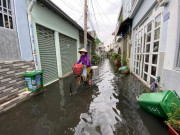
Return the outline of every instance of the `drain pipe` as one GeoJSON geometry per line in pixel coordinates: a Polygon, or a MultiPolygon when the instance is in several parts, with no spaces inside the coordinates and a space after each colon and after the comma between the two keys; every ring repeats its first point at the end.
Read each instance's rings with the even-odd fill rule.
{"type": "Polygon", "coordinates": [[[38,65],[36,51],[34,38],[33,31],[32,19],[31,12],[36,1],[37,0],[31,0],[31,2],[28,8],[27,13],[29,26],[29,30],[31,42],[32,49],[33,57],[35,64],[36,71],[38,69],[38,65]]]}

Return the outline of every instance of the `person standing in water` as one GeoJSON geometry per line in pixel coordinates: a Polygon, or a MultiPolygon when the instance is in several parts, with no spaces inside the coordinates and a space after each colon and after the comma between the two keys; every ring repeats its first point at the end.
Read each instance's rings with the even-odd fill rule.
{"type": "Polygon", "coordinates": [[[89,85],[91,85],[91,80],[90,75],[91,67],[90,58],[89,58],[87,50],[83,48],[84,49],[82,49],[78,52],[82,55],[81,56],[78,62],[76,63],[79,64],[82,62],[82,65],[85,66],[83,67],[87,69],[87,77],[89,85]]]}

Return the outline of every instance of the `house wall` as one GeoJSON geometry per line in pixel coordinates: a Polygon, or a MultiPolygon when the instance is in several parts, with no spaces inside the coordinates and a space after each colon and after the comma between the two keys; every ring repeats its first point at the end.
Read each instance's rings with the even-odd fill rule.
{"type": "MultiPolygon", "coordinates": [[[[176,70],[175,66],[176,54],[179,33],[178,32],[178,23],[180,22],[179,17],[179,11],[180,3],[179,1],[171,0],[168,4],[164,6],[163,14],[163,18],[168,12],[170,13],[170,17],[168,20],[164,21],[163,22],[161,30],[161,36],[160,55],[160,63],[159,70],[161,78],[161,88],[164,90],[168,90],[166,89],[172,90],[176,90],[176,91],[180,96],[180,82],[179,84],[180,78],[180,71],[176,70]]],[[[135,33],[135,28],[141,23],[144,18],[152,9],[155,5],[156,4],[155,0],[150,1],[146,0],[144,1],[143,1],[133,20],[133,24],[132,41],[132,46],[133,48],[134,47],[135,33]]],[[[132,55],[134,50],[134,49],[132,48],[131,53],[132,55]]],[[[131,66],[133,63],[133,58],[131,61],[131,66]]]]}
{"type": "Polygon", "coordinates": [[[11,30],[3,28],[0,27],[0,62],[5,61],[15,60],[19,60],[21,59],[20,50],[19,46],[18,41],[17,33],[15,29],[13,30],[11,30]]]}
{"type": "Polygon", "coordinates": [[[0,103],[2,103],[17,96],[18,93],[25,91],[26,86],[23,74],[26,70],[30,70],[30,71],[34,70],[34,63],[32,59],[32,54],[30,42],[29,38],[29,34],[27,21],[27,17],[26,12],[27,14],[26,6],[24,2],[24,0],[12,0],[14,6],[13,7],[13,23],[14,29],[10,29],[2,28],[0,26],[0,103]]]}
{"type": "MultiPolygon", "coordinates": [[[[79,30],[76,28],[71,24],[58,15],[53,12],[45,7],[42,7],[40,4],[36,3],[35,4],[33,8],[31,13],[32,15],[32,20],[34,36],[35,40],[36,50],[37,50],[38,68],[41,69],[39,51],[36,29],[36,24],[39,24],[50,29],[54,31],[65,35],[75,39],[77,40],[77,55],[79,58],[78,48],[79,50],[79,30]]],[[[58,71],[60,72],[59,77],[63,77],[60,75],[62,72],[61,62],[57,61],[58,67],[58,71]]],[[[55,43],[59,42],[59,40],[58,36],[55,36],[55,43]]],[[[30,3],[30,0],[26,0],[27,6],[27,8],[30,3]]],[[[57,52],[59,52],[60,51],[57,46],[56,51],[57,52]]],[[[56,56],[59,57],[61,56],[56,56]]],[[[59,59],[60,61],[60,58],[59,59]]]]}
{"type": "Polygon", "coordinates": [[[7,101],[13,97],[17,96],[18,93],[23,92],[24,92],[26,87],[25,82],[25,80],[23,76],[23,73],[27,70],[31,71],[35,69],[34,64],[35,63],[31,60],[32,61],[25,61],[20,60],[16,61],[8,61],[0,62],[0,105],[3,102],[7,101]]]}
{"type": "Polygon", "coordinates": [[[133,70],[133,58],[134,60],[133,56],[134,50],[135,34],[135,29],[141,22],[149,13],[154,7],[157,2],[155,1],[157,0],[145,0],[143,1],[138,5],[140,5],[139,9],[134,9],[137,11],[132,21],[132,31],[131,35],[132,39],[131,38],[132,43],[131,52],[131,56],[132,56],[130,60],[130,66],[131,64],[130,69],[131,73],[133,70]]]}
{"type": "MultiPolygon", "coordinates": [[[[143,0],[139,9],[137,9],[137,12],[133,19],[132,24],[132,37],[131,35],[132,39],[131,38],[132,42],[131,56],[133,56],[134,47],[135,35],[135,29],[138,25],[148,14],[152,9],[156,3],[156,0],[144,0],[144,2],[143,0]]],[[[131,65],[133,65],[133,58],[131,58],[131,65]]],[[[133,66],[131,66],[130,69],[130,71],[133,71],[133,66]]]]}
{"type": "MultiPolygon", "coordinates": [[[[13,29],[3,28],[5,27],[0,27],[0,62],[5,61],[15,60],[19,60],[21,59],[20,50],[18,42],[18,38],[16,28],[15,16],[14,11],[14,9],[12,5],[12,10],[13,22],[13,29]]],[[[13,1],[11,1],[13,6],[14,5],[13,1]]]]}
{"type": "Polygon", "coordinates": [[[133,25],[132,25],[134,29],[140,22],[148,13],[154,6],[155,5],[157,0],[144,0],[142,3],[135,16],[133,19],[133,25]]]}
{"type": "Polygon", "coordinates": [[[19,42],[20,49],[21,55],[22,60],[31,60],[33,59],[31,45],[29,31],[28,27],[27,12],[26,4],[25,0],[14,0],[14,4],[16,17],[17,30],[19,42]]]}
{"type": "Polygon", "coordinates": [[[162,88],[166,90],[167,89],[172,90],[176,90],[176,91],[180,96],[180,71],[176,70],[175,67],[176,53],[178,42],[178,35],[179,37],[178,29],[180,21],[179,18],[179,12],[180,2],[178,1],[173,0],[171,1],[170,1],[166,8],[165,13],[170,12],[170,19],[166,21],[167,32],[166,35],[163,40],[165,40],[165,46],[164,48],[166,52],[165,56],[163,69],[162,84],[162,88]]]}
{"type": "Polygon", "coordinates": [[[131,6],[130,8],[131,4],[131,0],[123,0],[123,21],[130,16],[129,15],[130,11],[129,13],[131,6]]]}

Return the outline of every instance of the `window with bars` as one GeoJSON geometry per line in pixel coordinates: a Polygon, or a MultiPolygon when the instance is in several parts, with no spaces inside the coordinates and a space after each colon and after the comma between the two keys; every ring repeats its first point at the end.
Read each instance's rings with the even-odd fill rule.
{"type": "Polygon", "coordinates": [[[0,27],[8,28],[9,29],[13,29],[13,24],[12,9],[12,0],[0,0],[0,27]]]}

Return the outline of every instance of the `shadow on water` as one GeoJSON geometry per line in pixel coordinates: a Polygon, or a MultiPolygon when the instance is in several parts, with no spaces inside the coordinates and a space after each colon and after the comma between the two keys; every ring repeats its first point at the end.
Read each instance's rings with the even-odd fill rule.
{"type": "Polygon", "coordinates": [[[114,69],[113,64],[108,60],[104,60],[99,66],[100,75],[93,78],[93,84],[91,87],[85,86],[74,96],[70,96],[69,89],[69,85],[72,79],[72,75],[66,78],[56,82],[46,87],[46,91],[21,104],[0,116],[0,135],[62,135],[64,134],[69,135],[73,134],[78,135],[148,135],[167,135],[168,133],[167,129],[162,120],[154,116],[153,116],[141,109],[139,107],[136,101],[136,96],[147,90],[138,80],[131,75],[126,75],[124,76],[117,73],[114,69]]]}

